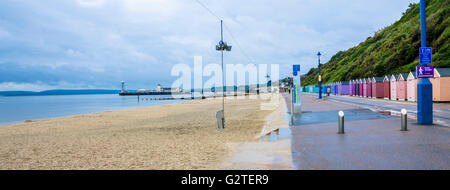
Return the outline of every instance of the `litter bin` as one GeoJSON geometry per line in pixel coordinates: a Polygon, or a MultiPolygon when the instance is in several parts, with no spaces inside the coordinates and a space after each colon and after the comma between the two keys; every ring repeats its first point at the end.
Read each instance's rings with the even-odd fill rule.
{"type": "Polygon", "coordinates": [[[218,128],[220,129],[224,129],[225,125],[224,111],[223,110],[219,110],[216,114],[217,124],[218,122],[218,128]]]}

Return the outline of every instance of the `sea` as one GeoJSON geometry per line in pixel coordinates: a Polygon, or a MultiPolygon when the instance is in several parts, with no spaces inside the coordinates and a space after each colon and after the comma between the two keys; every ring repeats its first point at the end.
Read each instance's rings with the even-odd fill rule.
{"type": "Polygon", "coordinates": [[[140,96],[139,102],[137,96],[120,96],[116,94],[103,94],[101,95],[69,95],[47,96],[0,96],[0,125],[4,125],[9,124],[25,122],[27,120],[38,120],[54,118],[75,115],[86,114],[124,109],[159,105],[176,103],[190,100],[149,100],[156,98],[167,98],[171,97],[170,95],[166,96],[140,96]]]}

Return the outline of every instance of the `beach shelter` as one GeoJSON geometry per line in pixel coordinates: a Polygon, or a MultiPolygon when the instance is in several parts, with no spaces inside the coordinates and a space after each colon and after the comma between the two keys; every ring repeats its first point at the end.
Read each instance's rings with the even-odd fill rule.
{"type": "Polygon", "coordinates": [[[419,79],[416,78],[416,74],[415,72],[411,72],[408,74],[407,81],[407,100],[413,102],[417,100],[417,86],[419,79]]]}
{"type": "Polygon", "coordinates": [[[372,80],[372,97],[377,98],[383,98],[384,96],[384,90],[383,77],[373,77],[372,80]]]}
{"type": "Polygon", "coordinates": [[[363,97],[367,97],[367,82],[365,78],[363,80],[362,78],[363,88],[363,97]]]}
{"type": "Polygon", "coordinates": [[[389,101],[390,97],[390,91],[391,93],[390,86],[390,80],[388,76],[385,76],[383,80],[384,88],[384,99],[388,99],[389,101]]]}
{"type": "Polygon", "coordinates": [[[367,81],[367,97],[372,98],[372,82],[371,78],[368,78],[367,81]]]}
{"type": "Polygon", "coordinates": [[[435,68],[434,74],[434,78],[430,78],[431,83],[432,81],[433,89],[433,101],[440,102],[446,102],[450,101],[450,68],[435,68]]]}
{"type": "Polygon", "coordinates": [[[363,95],[364,90],[363,85],[363,80],[361,79],[359,79],[359,96],[362,97],[363,95]]]}
{"type": "Polygon", "coordinates": [[[407,78],[408,74],[406,73],[402,73],[404,74],[399,74],[397,77],[396,86],[397,84],[397,96],[398,100],[405,101],[406,101],[407,97],[407,78]]]}
{"type": "Polygon", "coordinates": [[[393,100],[397,100],[397,85],[396,80],[397,82],[397,76],[393,75],[390,78],[390,99],[393,100]]]}

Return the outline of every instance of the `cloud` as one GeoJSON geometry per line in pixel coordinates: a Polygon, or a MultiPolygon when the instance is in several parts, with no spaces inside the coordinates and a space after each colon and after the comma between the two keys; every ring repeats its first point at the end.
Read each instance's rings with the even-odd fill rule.
{"type": "Polygon", "coordinates": [[[6,38],[11,37],[11,34],[7,31],[1,28],[0,29],[0,40],[2,38],[6,38]]]}
{"type": "Polygon", "coordinates": [[[78,0],[76,1],[80,4],[79,5],[86,7],[96,7],[104,5],[105,1],[106,0],[78,0]]]}
{"type": "MultiPolygon", "coordinates": [[[[192,65],[194,55],[203,56],[204,64],[221,62],[219,54],[214,48],[220,38],[220,22],[194,0],[90,0],[46,1],[19,1],[5,0],[0,2],[0,66],[0,83],[31,84],[51,88],[63,87],[57,81],[65,81],[67,86],[93,86],[101,88],[120,87],[120,81],[125,80],[130,89],[146,88],[150,89],[159,83],[169,87],[176,78],[169,75],[173,65],[181,63],[192,65]]],[[[411,2],[418,0],[381,0],[377,1],[355,0],[286,0],[282,1],[262,0],[241,0],[218,1],[200,0],[216,14],[224,19],[225,24],[224,39],[233,46],[233,51],[226,53],[225,59],[226,63],[280,64],[281,77],[289,75],[292,64],[302,64],[302,75],[313,67],[317,67],[316,51],[321,51],[325,62],[336,52],[352,47],[363,41],[375,31],[398,20],[411,2]]]]}
{"type": "Polygon", "coordinates": [[[33,91],[37,92],[46,90],[57,89],[97,89],[93,86],[91,86],[83,84],[78,84],[70,83],[63,81],[61,81],[55,84],[50,85],[41,81],[38,81],[34,83],[24,83],[8,82],[4,82],[0,83],[0,91],[33,91]]]}

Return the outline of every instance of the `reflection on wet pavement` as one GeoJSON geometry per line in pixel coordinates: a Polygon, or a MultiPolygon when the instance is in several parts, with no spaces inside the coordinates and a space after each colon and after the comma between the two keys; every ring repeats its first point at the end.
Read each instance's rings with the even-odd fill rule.
{"type": "MultiPolygon", "coordinates": [[[[336,111],[318,112],[309,113],[295,114],[294,117],[294,121],[293,125],[317,124],[322,123],[329,123],[338,122],[338,110],[334,110],[336,111]]],[[[354,121],[365,120],[380,119],[391,118],[395,117],[391,112],[387,113],[388,112],[379,113],[381,112],[375,112],[369,109],[351,109],[347,110],[343,110],[345,115],[345,121],[354,121]]]]}
{"type": "Polygon", "coordinates": [[[262,137],[261,138],[262,141],[271,142],[284,139],[290,139],[291,137],[291,132],[290,128],[280,128],[273,131],[271,132],[262,137]]]}

